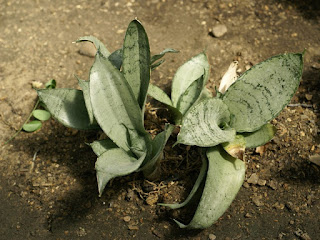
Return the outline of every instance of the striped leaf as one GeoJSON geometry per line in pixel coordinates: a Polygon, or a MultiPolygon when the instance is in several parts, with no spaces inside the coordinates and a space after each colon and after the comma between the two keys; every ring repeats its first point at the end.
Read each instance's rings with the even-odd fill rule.
{"type": "Polygon", "coordinates": [[[112,148],[118,148],[116,144],[110,139],[105,139],[103,140],[97,140],[89,144],[93,151],[98,157],[102,155],[103,153],[112,148]]]}
{"type": "Polygon", "coordinates": [[[202,147],[208,147],[217,145],[224,142],[229,142],[233,141],[236,133],[234,129],[229,128],[227,124],[229,123],[230,119],[230,114],[227,107],[222,100],[215,98],[206,98],[196,104],[187,112],[183,118],[181,127],[180,132],[178,136],[177,143],[182,143],[188,145],[196,145],[202,147]]]}
{"type": "MultiPolygon", "coordinates": [[[[181,96],[184,95],[187,90],[194,93],[197,93],[197,91],[190,91],[190,87],[194,82],[198,80],[203,76],[202,86],[199,88],[202,89],[205,85],[209,77],[209,64],[205,53],[202,53],[192,58],[181,66],[177,71],[173,79],[172,84],[172,91],[171,96],[174,108],[178,106],[181,96]]],[[[197,88],[199,87],[196,83],[193,87],[197,88]]]]}
{"type": "Polygon", "coordinates": [[[73,128],[83,130],[95,129],[99,129],[99,126],[96,124],[91,124],[88,113],[86,107],[83,92],[79,90],[71,89],[44,89],[37,91],[40,101],[44,103],[46,108],[52,115],[56,119],[64,125],[73,128]]]}
{"type": "Polygon", "coordinates": [[[153,173],[156,167],[156,164],[159,158],[163,152],[163,150],[175,126],[171,125],[167,125],[164,131],[160,133],[155,137],[151,143],[152,145],[152,152],[149,157],[145,161],[141,167],[141,171],[142,169],[144,174],[147,177],[153,173]]]}
{"type": "Polygon", "coordinates": [[[202,90],[203,92],[204,86],[203,88],[204,75],[201,76],[201,77],[192,83],[180,97],[179,102],[178,100],[177,108],[183,116],[188,110],[194,104],[201,94],[202,90]]]}
{"type": "Polygon", "coordinates": [[[133,20],[129,25],[125,36],[123,48],[123,74],[125,78],[131,87],[134,95],[138,102],[141,109],[144,109],[150,78],[150,51],[148,38],[146,33],[142,25],[137,20],[133,20]]]}
{"type": "Polygon", "coordinates": [[[298,53],[296,54],[286,54],[273,57],[252,67],[241,76],[239,78],[236,82],[229,87],[223,98],[224,103],[228,106],[230,112],[233,117],[230,125],[238,132],[253,132],[259,129],[265,124],[277,116],[280,112],[290,101],[297,89],[302,75],[303,63],[303,54],[298,53]]]}
{"type": "Polygon", "coordinates": [[[98,186],[99,196],[101,196],[104,189],[108,182],[113,178],[129,174],[138,170],[141,164],[145,158],[146,154],[145,154],[138,159],[128,154],[127,152],[120,148],[110,148],[100,155],[97,160],[95,166],[97,178],[98,186]]]}
{"type": "Polygon", "coordinates": [[[207,176],[205,182],[205,184],[201,198],[196,211],[190,223],[186,225],[175,220],[178,225],[182,228],[202,229],[209,227],[220,218],[230,205],[236,196],[241,187],[245,177],[245,163],[238,159],[232,157],[225,152],[222,148],[217,146],[207,149],[208,167],[207,176]]]}
{"type": "Polygon", "coordinates": [[[143,122],[141,118],[142,113],[129,85],[121,73],[111,62],[98,52],[90,72],[90,84],[89,86],[91,102],[95,118],[108,137],[112,139],[118,146],[126,151],[131,151],[131,148],[135,148],[138,151],[145,151],[146,149],[145,137],[146,133],[144,129],[143,122]],[[140,145],[143,149],[138,149],[140,145]]]}
{"type": "Polygon", "coordinates": [[[109,57],[108,58],[111,63],[118,69],[120,70],[120,69],[122,65],[122,49],[119,49],[111,53],[109,57]]]}
{"type": "Polygon", "coordinates": [[[89,89],[89,81],[86,81],[81,79],[77,76],[74,76],[77,78],[78,82],[79,85],[83,92],[85,103],[87,110],[90,121],[91,124],[95,123],[96,125],[96,121],[94,117],[91,103],[89,89]]]}

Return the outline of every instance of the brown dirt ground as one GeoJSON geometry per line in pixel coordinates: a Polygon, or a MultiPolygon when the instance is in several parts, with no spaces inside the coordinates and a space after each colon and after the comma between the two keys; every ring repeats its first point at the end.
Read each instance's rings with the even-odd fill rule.
{"type": "MultiPolygon", "coordinates": [[[[320,153],[318,132],[319,124],[320,37],[319,12],[319,1],[285,1],[265,0],[257,1],[243,0],[232,1],[208,0],[176,1],[170,0],[132,1],[78,1],[0,0],[0,132],[0,141],[4,142],[19,128],[30,112],[36,100],[36,94],[29,84],[33,81],[46,82],[53,78],[57,80],[59,87],[76,87],[77,83],[74,74],[86,79],[93,59],[78,53],[79,45],[71,43],[81,36],[93,35],[105,42],[111,51],[121,46],[125,30],[129,22],[136,16],[142,22],[149,36],[152,54],[158,53],[167,47],[178,49],[180,53],[166,56],[166,62],[152,74],[152,82],[167,89],[175,71],[185,61],[205,49],[211,65],[211,77],[209,86],[212,90],[233,60],[238,60],[242,71],[249,65],[255,64],[271,56],[287,52],[300,52],[306,49],[304,72],[300,88],[291,103],[305,103],[309,107],[287,107],[273,122],[279,131],[276,136],[259,155],[255,150],[247,151],[247,179],[228,211],[210,228],[200,231],[181,230],[173,223],[172,218],[186,220],[191,217],[187,211],[172,211],[156,205],[157,202],[181,201],[188,194],[199,168],[199,159],[195,150],[182,146],[172,149],[173,137],[169,141],[162,164],[163,174],[160,181],[150,182],[144,181],[140,173],[113,180],[102,197],[98,198],[94,167],[95,156],[85,142],[92,141],[97,133],[72,131],[51,120],[45,123],[43,129],[32,134],[22,133],[13,141],[0,150],[1,183],[0,188],[0,239],[209,239],[266,239],[320,239],[320,167],[309,162],[309,156],[320,153]],[[208,30],[220,22],[227,26],[228,31],[222,38],[213,38],[208,30]],[[257,183],[247,183],[248,179],[257,176],[261,180],[257,183]]],[[[160,128],[165,120],[163,108],[152,101],[146,117],[152,128],[160,128]]]]}

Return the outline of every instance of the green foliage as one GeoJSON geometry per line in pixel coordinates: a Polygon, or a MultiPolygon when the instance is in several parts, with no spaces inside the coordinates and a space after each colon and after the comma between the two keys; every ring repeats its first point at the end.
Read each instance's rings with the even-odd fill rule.
{"type": "Polygon", "coordinates": [[[40,120],[42,121],[46,121],[50,119],[51,115],[48,111],[39,109],[37,109],[32,112],[32,113],[35,118],[40,120]]]}
{"type": "Polygon", "coordinates": [[[46,108],[52,115],[56,119],[64,125],[73,128],[83,130],[96,129],[100,126],[91,124],[90,121],[85,104],[84,97],[82,91],[74,89],[44,89],[37,91],[40,101],[44,103],[46,108]]]}
{"type": "Polygon", "coordinates": [[[242,133],[243,138],[244,137],[247,149],[248,148],[254,148],[265,144],[271,140],[274,136],[276,132],[276,129],[272,124],[268,123],[264,125],[261,128],[254,132],[250,133],[242,133]]]}
{"type": "Polygon", "coordinates": [[[206,153],[208,162],[208,166],[203,192],[196,211],[190,223],[186,225],[175,220],[181,228],[206,228],[212,225],[216,221],[217,221],[230,205],[236,196],[241,187],[245,177],[245,163],[238,159],[234,158],[229,155],[220,147],[213,147],[208,149],[206,153]]]}
{"type": "Polygon", "coordinates": [[[230,114],[227,107],[221,99],[213,98],[209,98],[198,102],[187,112],[183,118],[180,132],[178,136],[177,143],[182,143],[188,145],[196,145],[202,147],[206,147],[215,146],[221,143],[233,141],[236,133],[234,129],[227,126],[230,120],[230,114]]]}
{"type": "Polygon", "coordinates": [[[298,87],[303,67],[303,54],[286,54],[273,57],[253,67],[235,80],[237,63],[233,63],[221,83],[221,92],[217,91],[215,98],[206,87],[209,77],[209,64],[205,52],[201,53],[190,59],[179,68],[173,78],[170,98],[159,86],[149,85],[151,70],[159,66],[164,62],[163,57],[166,53],[176,53],[176,50],[168,48],[159,54],[151,56],[148,37],[140,21],[134,20],[128,26],[122,47],[112,53],[95,37],[89,36],[79,38],[77,42],[88,41],[93,43],[97,50],[94,62],[89,75],[89,80],[77,79],[82,90],[70,89],[55,89],[55,82],[51,82],[46,89],[38,90],[39,97],[47,110],[36,110],[31,114],[38,119],[24,125],[25,131],[35,131],[41,127],[41,122],[50,118],[50,114],[64,125],[69,127],[86,130],[102,130],[107,135],[106,139],[95,141],[89,144],[97,156],[95,167],[97,179],[100,197],[110,179],[139,171],[143,172],[146,177],[154,177],[158,172],[158,164],[163,155],[163,150],[173,130],[173,125],[167,124],[164,130],[152,139],[144,127],[144,111],[147,93],[167,106],[174,116],[174,123],[181,126],[176,144],[197,145],[203,161],[200,173],[189,195],[183,203],[161,204],[173,209],[187,206],[194,201],[199,201],[193,219],[187,224],[176,222],[181,228],[205,228],[217,221],[230,205],[240,189],[245,177],[245,164],[242,160],[245,148],[257,147],[266,143],[272,139],[277,130],[269,123],[289,102],[298,87]]]}
{"type": "Polygon", "coordinates": [[[122,66],[123,70],[123,75],[129,84],[132,90],[133,94],[137,101],[141,109],[143,109],[145,104],[146,98],[147,93],[150,80],[150,50],[148,38],[146,33],[144,29],[141,24],[137,21],[133,21],[129,24],[124,41],[123,48],[123,62],[122,66]]]}
{"type": "Polygon", "coordinates": [[[182,204],[161,204],[173,208],[179,208],[188,205],[191,200],[196,200],[196,196],[200,193],[201,197],[195,213],[190,223],[186,225],[175,220],[181,228],[205,228],[210,226],[226,211],[238,192],[243,182],[245,174],[245,165],[242,160],[245,148],[257,147],[266,143],[272,139],[275,134],[276,130],[269,122],[278,115],[281,110],[289,103],[299,84],[303,67],[303,54],[286,54],[273,57],[253,67],[242,75],[234,82],[235,65],[229,70],[228,74],[221,83],[227,91],[223,93],[217,91],[216,98],[211,98],[206,92],[201,78],[207,78],[205,68],[200,66],[190,73],[191,67],[185,69],[181,66],[179,70],[186,74],[180,78],[177,73],[173,81],[171,99],[157,87],[151,88],[151,95],[165,104],[170,108],[177,108],[182,113],[181,127],[176,144],[180,143],[202,147],[207,147],[207,158],[208,164],[204,161],[198,178],[188,198],[182,204]],[[194,76],[190,85],[190,75],[194,76]],[[231,82],[235,83],[228,88],[231,82]]]}
{"type": "Polygon", "coordinates": [[[276,117],[280,112],[290,101],[297,89],[302,75],[303,59],[303,55],[299,53],[295,54],[285,54],[273,57],[251,68],[242,75],[235,83],[230,86],[223,97],[223,100],[228,107],[231,114],[234,116],[230,124],[237,132],[253,132],[259,129],[265,124],[276,117]]]}
{"type": "Polygon", "coordinates": [[[42,126],[42,125],[41,121],[36,120],[32,120],[34,121],[31,121],[23,125],[22,129],[27,132],[33,132],[40,129],[42,126]]]}
{"type": "Polygon", "coordinates": [[[154,62],[160,60],[167,52],[177,52],[172,49],[167,49],[161,53],[152,57],[150,56],[149,41],[146,33],[139,21],[133,20],[129,25],[125,37],[123,47],[110,54],[109,50],[105,47],[101,41],[91,36],[79,38],[76,42],[88,41],[93,43],[97,50],[94,63],[90,70],[89,81],[83,80],[77,77],[79,85],[82,90],[70,89],[52,89],[38,90],[39,98],[55,119],[68,127],[84,130],[102,129],[108,138],[103,140],[95,141],[90,145],[97,156],[96,169],[99,195],[101,195],[105,187],[110,179],[137,171],[142,171],[147,177],[156,173],[158,160],[173,129],[173,126],[168,125],[163,132],[159,134],[152,140],[150,135],[144,128],[144,107],[150,79],[151,64],[162,64],[154,62]]]}
{"type": "Polygon", "coordinates": [[[169,106],[169,108],[173,113],[175,117],[175,123],[180,125],[182,117],[197,100],[200,99],[203,94],[206,94],[205,84],[207,83],[209,76],[209,64],[205,53],[202,53],[192,58],[182,65],[177,71],[173,79],[172,85],[171,96],[171,100],[165,92],[158,87],[153,85],[150,86],[148,94],[156,99],[161,102],[169,106]]]}
{"type": "MultiPolygon", "coordinates": [[[[34,132],[42,128],[42,121],[46,121],[50,119],[51,115],[48,111],[39,109],[37,109],[40,105],[40,100],[38,99],[33,108],[33,109],[26,120],[16,133],[11,136],[4,144],[5,145],[9,143],[11,141],[23,130],[27,132],[34,132]],[[35,120],[30,121],[30,119],[34,116],[35,120]]],[[[56,86],[56,80],[52,79],[46,83],[45,86],[46,89],[54,89],[56,86]]]]}

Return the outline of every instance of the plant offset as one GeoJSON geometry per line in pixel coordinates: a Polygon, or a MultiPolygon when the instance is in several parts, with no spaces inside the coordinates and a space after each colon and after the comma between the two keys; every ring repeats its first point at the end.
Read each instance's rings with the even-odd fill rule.
{"type": "Polygon", "coordinates": [[[237,194],[245,178],[245,163],[243,157],[245,149],[263,145],[272,139],[276,131],[270,123],[290,101],[299,85],[303,67],[303,53],[295,53],[279,55],[257,64],[236,79],[236,63],[231,64],[214,97],[205,87],[209,78],[209,64],[205,53],[200,53],[182,65],[177,71],[173,79],[170,97],[157,86],[150,84],[150,71],[162,64],[161,58],[168,52],[178,52],[168,48],[159,54],[151,56],[147,34],[139,21],[133,20],[128,27],[122,48],[112,53],[97,39],[91,36],[79,38],[77,42],[86,41],[92,42],[97,50],[94,62],[89,75],[89,80],[77,79],[82,90],[70,89],[49,89],[37,90],[40,100],[55,119],[68,127],[84,130],[101,130],[108,136],[102,140],[97,140],[90,144],[98,158],[95,165],[100,197],[110,179],[141,170],[146,178],[155,179],[159,176],[159,161],[161,161],[163,149],[175,126],[181,127],[175,144],[193,145],[199,147],[202,163],[199,175],[189,195],[183,203],[160,204],[173,209],[188,206],[190,202],[198,201],[197,208],[191,221],[185,224],[175,220],[181,228],[205,228],[211,226],[228,208],[237,194]],[[174,117],[174,123],[164,126],[164,131],[153,138],[144,128],[144,112],[146,100],[148,94],[166,105],[174,117]]]}

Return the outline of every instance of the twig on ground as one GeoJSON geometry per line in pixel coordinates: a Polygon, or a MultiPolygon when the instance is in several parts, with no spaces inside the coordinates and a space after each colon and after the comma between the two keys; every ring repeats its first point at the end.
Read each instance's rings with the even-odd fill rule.
{"type": "Polygon", "coordinates": [[[309,104],[299,103],[295,104],[289,104],[286,106],[291,107],[301,107],[299,106],[306,108],[313,108],[313,105],[309,104]]]}
{"type": "Polygon", "coordinates": [[[3,143],[3,146],[7,144],[15,138],[23,129],[24,124],[25,124],[29,121],[32,116],[33,112],[38,106],[40,102],[40,100],[38,99],[35,105],[34,106],[34,107],[28,117],[15,134],[12,135],[7,141],[3,143]]]}

